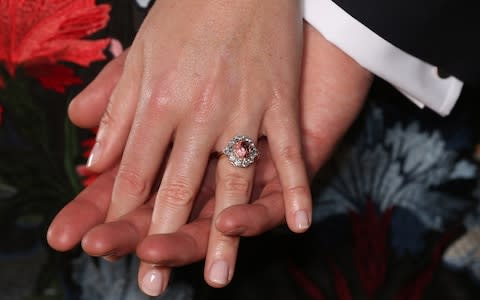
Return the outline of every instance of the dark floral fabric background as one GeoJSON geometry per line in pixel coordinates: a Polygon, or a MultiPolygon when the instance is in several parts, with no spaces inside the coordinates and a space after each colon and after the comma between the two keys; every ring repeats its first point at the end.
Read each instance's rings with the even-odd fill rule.
{"type": "MultiPolygon", "coordinates": [[[[467,300],[480,299],[480,197],[478,163],[480,158],[479,137],[480,90],[476,87],[466,87],[450,116],[443,118],[426,109],[419,109],[385,82],[377,80],[374,84],[362,113],[349,131],[332,158],[313,180],[314,206],[314,226],[304,235],[294,235],[282,227],[259,237],[242,240],[237,272],[231,285],[223,289],[211,289],[203,281],[202,263],[175,270],[171,284],[165,294],[156,298],[165,300],[210,299],[310,299],[314,300],[387,299],[399,300],[444,299],[467,300]]],[[[138,261],[133,255],[114,263],[91,258],[78,251],[60,255],[48,249],[43,240],[43,227],[18,227],[18,219],[8,220],[16,226],[7,226],[0,251],[0,299],[40,299],[117,300],[150,299],[138,290],[136,276],[138,261]],[[7,247],[11,242],[25,251],[18,253],[7,247]],[[18,273],[18,268],[29,267],[29,272],[18,273]]],[[[74,130],[74,137],[64,134],[66,104],[105,65],[104,61],[75,70],[84,83],[69,88],[62,94],[53,94],[42,89],[36,91],[49,111],[48,128],[57,137],[48,144],[53,150],[52,159],[65,159],[65,139],[78,139],[78,149],[71,160],[83,185],[96,178],[81,168],[95,132],[74,130]]],[[[106,55],[110,58],[130,44],[148,9],[149,1],[98,1],[111,4],[110,20],[106,29],[94,36],[112,38],[111,47],[106,55]]],[[[39,171],[50,175],[52,170],[35,168],[28,177],[5,173],[6,160],[4,155],[0,160],[0,201],[7,201],[13,194],[29,187],[42,188],[37,175],[39,171]],[[20,180],[27,181],[22,185],[15,184],[20,180]]],[[[15,135],[17,129],[7,118],[2,124],[1,149],[21,146],[15,135]]],[[[47,223],[64,202],[58,201],[45,210],[43,223],[47,223]]],[[[1,205],[0,210],[7,217],[16,206],[1,205]]],[[[64,201],[71,199],[77,190],[73,189],[62,195],[64,201]]]]}

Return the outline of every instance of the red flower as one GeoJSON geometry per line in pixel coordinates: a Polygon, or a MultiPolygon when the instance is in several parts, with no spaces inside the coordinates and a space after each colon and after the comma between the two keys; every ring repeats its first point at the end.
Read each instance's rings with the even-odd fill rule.
{"type": "MultiPolygon", "coordinates": [[[[364,299],[378,299],[377,294],[382,288],[387,277],[388,257],[388,234],[390,229],[393,207],[386,210],[381,214],[377,213],[373,202],[369,200],[366,204],[364,214],[353,212],[349,213],[352,228],[354,247],[353,257],[360,285],[366,294],[364,299]]],[[[420,300],[424,298],[424,294],[434,277],[434,273],[440,266],[445,249],[451,242],[454,236],[454,232],[448,232],[442,236],[430,254],[431,259],[424,269],[417,273],[401,288],[395,296],[394,300],[420,300]]],[[[333,287],[337,300],[353,300],[353,294],[345,276],[332,258],[327,256],[326,261],[328,267],[332,275],[333,287]]],[[[327,298],[319,287],[297,266],[291,264],[289,269],[295,281],[312,300],[323,300],[327,298]]]]}
{"type": "MultiPolygon", "coordinates": [[[[85,37],[94,33],[106,26],[109,18],[108,14],[110,9],[110,5],[96,5],[95,0],[40,0],[36,1],[18,0],[0,0],[0,61],[0,65],[4,66],[9,75],[13,77],[20,66],[24,68],[27,74],[39,80],[43,86],[62,93],[66,86],[80,82],[71,69],[59,63],[68,62],[86,67],[92,62],[104,59],[103,51],[109,43],[109,39],[91,40],[84,39],[85,37]]],[[[2,83],[0,78],[0,88],[2,83]]]]}
{"type": "Polygon", "coordinates": [[[381,216],[376,212],[374,204],[370,199],[366,203],[364,215],[354,212],[350,212],[350,217],[354,241],[353,257],[359,277],[361,283],[369,299],[374,299],[375,294],[383,283],[386,275],[388,259],[388,237],[393,209],[389,207],[381,216]]]}
{"type": "Polygon", "coordinates": [[[91,171],[84,165],[78,165],[76,168],[77,174],[82,177],[82,183],[84,187],[86,187],[92,184],[96,179],[98,175],[98,174],[91,171]]]}
{"type": "Polygon", "coordinates": [[[343,300],[352,300],[353,298],[351,294],[351,292],[346,279],[343,275],[340,270],[333,262],[333,260],[329,260],[329,267],[333,274],[334,278],[334,283],[335,289],[338,299],[343,300]]]}
{"type": "Polygon", "coordinates": [[[434,275],[434,271],[440,266],[444,252],[447,247],[451,242],[453,238],[453,234],[450,232],[448,232],[442,236],[435,246],[431,254],[431,260],[424,270],[417,274],[413,281],[409,283],[400,292],[394,300],[419,300],[423,299],[424,294],[428,286],[433,279],[434,275]]]}
{"type": "Polygon", "coordinates": [[[311,280],[301,269],[292,262],[290,262],[288,269],[294,280],[303,290],[305,294],[309,296],[309,299],[316,300],[325,300],[327,299],[322,292],[311,280]]]}

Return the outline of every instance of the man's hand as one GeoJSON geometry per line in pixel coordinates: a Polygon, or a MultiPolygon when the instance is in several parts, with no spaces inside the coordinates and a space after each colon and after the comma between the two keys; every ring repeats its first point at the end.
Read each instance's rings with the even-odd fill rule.
{"type": "MultiPolygon", "coordinates": [[[[233,236],[251,236],[260,234],[284,222],[283,192],[273,163],[268,155],[258,161],[253,194],[253,203],[233,206],[222,211],[216,220],[212,220],[214,201],[214,172],[216,160],[211,160],[199,195],[196,201],[190,223],[182,226],[177,232],[147,236],[152,214],[152,201],[156,195],[151,195],[148,202],[114,222],[104,224],[111,197],[116,171],[115,169],[102,174],[95,183],[88,187],[60,212],[52,223],[48,235],[48,241],[53,248],[64,251],[72,248],[81,241],[85,251],[92,255],[114,258],[137,250],[137,254],[144,262],[163,267],[176,267],[205,259],[211,222],[215,222],[215,228],[226,235],[233,236]]],[[[332,45],[310,26],[306,24],[301,93],[301,125],[305,160],[311,177],[329,157],[337,142],[349,127],[359,112],[371,83],[372,76],[337,48],[332,45]]],[[[93,112],[104,110],[107,105],[109,92],[114,84],[111,80],[120,72],[123,64],[121,56],[117,61],[113,61],[82,94],[78,96],[77,100],[70,108],[70,116],[77,125],[91,127],[97,125],[101,115],[93,112]]],[[[144,290],[148,288],[144,279],[151,268],[140,267],[139,282],[144,290]]],[[[262,153],[269,153],[267,144],[261,142],[262,153]]],[[[224,253],[228,257],[236,258],[236,253],[224,253]]],[[[149,277],[152,285],[156,284],[155,277],[149,277]]]]}

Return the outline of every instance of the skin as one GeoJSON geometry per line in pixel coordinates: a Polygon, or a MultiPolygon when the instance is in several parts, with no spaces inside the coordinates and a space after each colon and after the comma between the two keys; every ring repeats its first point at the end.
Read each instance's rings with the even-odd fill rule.
{"type": "MultiPolygon", "coordinates": [[[[151,221],[148,234],[173,233],[187,222],[201,186],[212,152],[221,153],[231,138],[239,134],[249,136],[256,142],[262,137],[268,138],[268,154],[277,170],[282,189],[286,220],[293,232],[304,232],[311,224],[311,198],[300,135],[298,96],[302,56],[302,21],[299,1],[283,0],[221,0],[209,1],[187,0],[165,0],[156,2],[150,11],[126,56],[122,73],[112,90],[107,107],[101,121],[95,146],[87,165],[93,171],[104,172],[120,160],[107,215],[107,222],[114,221],[140,207],[148,200],[152,188],[157,189],[151,221]],[[155,186],[157,175],[164,166],[160,186],[155,186]]],[[[257,164],[244,168],[233,167],[223,156],[217,163],[215,170],[215,198],[214,215],[231,206],[249,203],[252,193],[257,164]]],[[[226,253],[236,253],[239,241],[237,237],[227,237],[212,226],[210,233],[205,269],[206,280],[213,286],[221,287],[228,283],[233,275],[232,260],[226,253]]],[[[168,270],[152,269],[151,280],[167,282],[168,270]]]]}
{"type": "MultiPolygon", "coordinates": [[[[202,260],[209,255],[209,236],[212,227],[227,238],[237,239],[241,236],[255,236],[285,222],[285,208],[282,202],[284,194],[281,182],[273,161],[269,154],[268,143],[261,142],[259,146],[261,151],[266,154],[257,164],[257,174],[252,188],[253,192],[252,203],[229,206],[215,216],[214,211],[216,182],[215,178],[216,158],[210,159],[202,186],[195,200],[192,215],[188,223],[181,226],[174,232],[149,235],[153,211],[158,193],[154,190],[145,203],[114,221],[105,223],[118,171],[117,167],[105,172],[90,186],[69,203],[56,217],[50,227],[47,237],[50,245],[60,251],[67,251],[81,242],[84,250],[89,254],[113,259],[135,251],[143,262],[139,271],[139,284],[143,288],[143,278],[152,268],[164,270],[202,260]]],[[[303,145],[308,172],[311,177],[328,158],[339,140],[358,114],[371,83],[372,76],[344,53],[324,39],[322,35],[308,25],[305,25],[303,62],[300,98],[300,120],[303,145]]],[[[105,110],[116,83],[121,77],[126,55],[125,53],[109,64],[87,88],[72,103],[69,114],[74,123],[82,127],[95,127],[103,116],[99,111],[105,110]]],[[[234,269],[237,248],[229,248],[222,253],[228,262],[230,270],[234,269]]],[[[167,285],[166,277],[156,293],[161,293],[167,285]]],[[[210,282],[206,276],[207,282],[214,286],[218,285],[210,282]]]]}

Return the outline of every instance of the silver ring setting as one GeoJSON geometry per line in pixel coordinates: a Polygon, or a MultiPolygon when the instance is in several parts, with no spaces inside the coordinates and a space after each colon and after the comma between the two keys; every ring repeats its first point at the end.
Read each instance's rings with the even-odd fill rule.
{"type": "Polygon", "coordinates": [[[257,160],[259,156],[259,152],[254,143],[252,139],[247,136],[241,135],[237,135],[230,140],[225,148],[223,152],[228,158],[231,164],[236,167],[246,168],[252,164],[257,160]]]}

